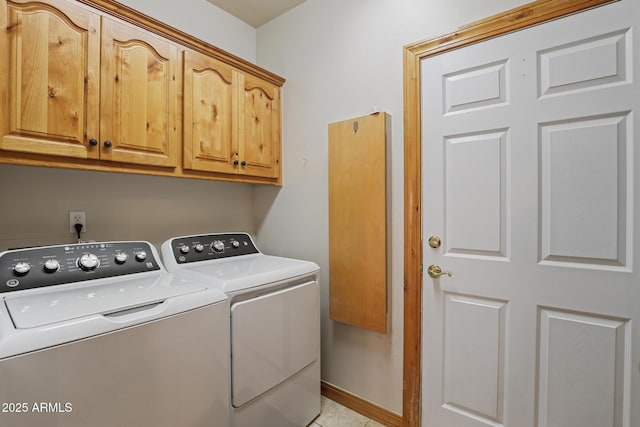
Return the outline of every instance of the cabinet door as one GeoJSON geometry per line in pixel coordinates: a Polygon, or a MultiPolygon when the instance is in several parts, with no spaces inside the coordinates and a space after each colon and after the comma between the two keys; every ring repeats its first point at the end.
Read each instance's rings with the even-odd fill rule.
{"type": "Polygon", "coordinates": [[[204,171],[228,173],[238,173],[238,106],[237,87],[238,73],[229,66],[212,58],[193,51],[184,51],[184,128],[183,135],[184,153],[183,168],[204,171]]]}
{"type": "Polygon", "coordinates": [[[177,83],[176,79],[177,47],[167,40],[148,32],[103,17],[101,72],[100,125],[100,140],[101,159],[154,166],[174,167],[177,163],[178,134],[177,129],[177,83]]]}
{"type": "Polygon", "coordinates": [[[241,124],[240,149],[241,173],[254,176],[273,178],[280,178],[280,159],[281,151],[280,128],[280,88],[250,75],[244,75],[243,98],[241,108],[242,126],[241,124]]]}
{"type": "Polygon", "coordinates": [[[52,0],[47,4],[17,0],[10,3],[4,1],[0,2],[0,50],[3,56],[0,62],[0,129],[1,133],[0,146],[2,150],[80,158],[97,158],[98,150],[87,143],[89,139],[98,138],[98,113],[99,51],[100,17],[69,2],[52,0]]]}

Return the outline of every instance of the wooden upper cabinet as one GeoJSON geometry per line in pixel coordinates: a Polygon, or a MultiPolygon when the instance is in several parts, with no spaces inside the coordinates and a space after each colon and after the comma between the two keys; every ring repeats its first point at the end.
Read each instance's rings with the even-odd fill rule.
{"type": "Polygon", "coordinates": [[[183,168],[193,170],[226,173],[236,173],[238,169],[238,140],[237,87],[238,73],[231,67],[208,56],[187,49],[184,53],[184,70],[183,141],[184,153],[183,168]]]}
{"type": "Polygon", "coordinates": [[[242,121],[240,129],[240,138],[239,149],[242,172],[249,175],[270,178],[280,178],[281,140],[280,88],[274,85],[250,75],[241,75],[242,99],[240,104],[242,121]]]}
{"type": "Polygon", "coordinates": [[[263,80],[243,73],[211,57],[192,51],[184,51],[184,169],[237,174],[247,176],[279,179],[281,146],[280,137],[280,88],[263,80]]]}
{"type": "Polygon", "coordinates": [[[280,92],[284,79],[241,59],[165,25],[112,0],[0,0],[0,163],[47,166],[240,181],[281,185],[281,133],[280,92]]]}
{"type": "Polygon", "coordinates": [[[2,55],[0,63],[0,83],[1,87],[0,126],[1,132],[0,149],[21,152],[81,158],[97,158],[98,152],[89,148],[88,139],[92,135],[98,135],[98,113],[99,51],[100,17],[66,1],[49,1],[50,6],[40,3],[17,0],[0,3],[0,44],[2,55]]]}
{"type": "Polygon", "coordinates": [[[87,159],[96,159],[157,166],[176,167],[178,144],[176,67],[178,63],[177,46],[158,36],[125,24],[121,24],[66,1],[49,0],[47,4],[18,0],[14,2],[2,2],[2,52],[8,52],[8,61],[1,61],[2,99],[3,107],[0,115],[2,130],[1,150],[87,159]]]}
{"type": "Polygon", "coordinates": [[[167,40],[129,25],[119,23],[103,17],[102,30],[101,85],[100,112],[100,140],[101,159],[157,166],[177,166],[178,133],[177,124],[177,90],[176,69],[178,62],[177,46],[167,40]]]}

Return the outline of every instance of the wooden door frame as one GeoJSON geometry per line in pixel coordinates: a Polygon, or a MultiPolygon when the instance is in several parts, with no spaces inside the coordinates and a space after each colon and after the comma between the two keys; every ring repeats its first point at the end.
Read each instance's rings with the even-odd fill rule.
{"type": "Polygon", "coordinates": [[[538,0],[462,27],[456,31],[442,36],[413,43],[404,47],[404,218],[404,335],[403,372],[403,425],[409,427],[420,426],[421,413],[422,303],[422,226],[423,206],[421,198],[422,187],[421,138],[421,61],[428,57],[536,25],[618,0],[538,0]]]}

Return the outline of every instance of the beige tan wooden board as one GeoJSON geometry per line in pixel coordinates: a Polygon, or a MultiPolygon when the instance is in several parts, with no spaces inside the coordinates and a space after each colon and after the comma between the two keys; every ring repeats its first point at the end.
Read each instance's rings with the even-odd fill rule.
{"type": "Polygon", "coordinates": [[[378,113],[366,116],[329,124],[329,268],[330,290],[330,318],[348,324],[380,332],[386,332],[387,326],[386,177],[386,113],[378,113]]]}

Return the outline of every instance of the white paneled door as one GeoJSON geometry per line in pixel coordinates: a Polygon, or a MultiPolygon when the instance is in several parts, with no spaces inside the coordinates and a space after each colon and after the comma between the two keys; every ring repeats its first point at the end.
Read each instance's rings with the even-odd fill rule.
{"type": "Polygon", "coordinates": [[[640,427],[640,143],[640,1],[626,0],[422,60],[423,234],[423,427],[640,427]],[[432,279],[428,266],[435,265],[452,274],[432,279]],[[441,246],[429,245],[429,236],[441,237],[441,246]]]}

